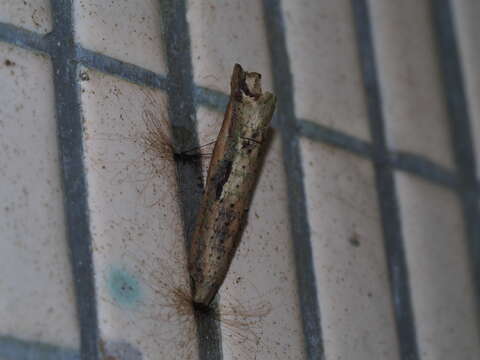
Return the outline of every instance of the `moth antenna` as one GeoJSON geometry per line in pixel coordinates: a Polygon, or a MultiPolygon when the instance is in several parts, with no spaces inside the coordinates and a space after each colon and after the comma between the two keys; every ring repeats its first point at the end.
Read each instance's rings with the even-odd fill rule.
{"type": "Polygon", "coordinates": [[[191,152],[195,150],[199,150],[200,149],[216,143],[216,140],[209,142],[205,144],[188,149],[182,152],[183,153],[187,153],[191,152]]]}

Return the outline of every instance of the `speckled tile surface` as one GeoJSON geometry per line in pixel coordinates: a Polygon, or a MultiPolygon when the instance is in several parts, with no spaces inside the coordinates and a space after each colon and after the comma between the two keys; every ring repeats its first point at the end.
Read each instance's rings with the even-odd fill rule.
{"type": "Polygon", "coordinates": [[[247,2],[239,0],[218,2],[199,0],[189,0],[187,6],[187,18],[189,22],[192,53],[192,59],[195,83],[208,88],[229,93],[229,81],[233,65],[236,61],[246,69],[253,69],[262,74],[262,83],[265,88],[272,89],[272,76],[270,71],[267,38],[262,12],[261,2],[247,2]],[[248,22],[248,26],[244,25],[248,22]]]}
{"type": "Polygon", "coordinates": [[[399,3],[371,0],[372,24],[378,62],[379,80],[381,85],[387,137],[389,145],[392,149],[421,155],[444,166],[452,168],[453,162],[444,92],[442,88],[440,68],[437,59],[436,47],[432,24],[433,20],[429,8],[431,4],[427,1],[403,1],[399,3]]]}
{"type": "Polygon", "coordinates": [[[174,292],[176,287],[186,287],[187,276],[185,272],[182,225],[179,216],[174,178],[175,171],[172,159],[157,159],[144,147],[143,138],[147,131],[143,113],[148,108],[161,120],[166,106],[165,95],[158,91],[148,91],[139,87],[103,74],[83,69],[82,94],[87,175],[92,233],[93,256],[96,272],[96,284],[100,332],[107,354],[122,356],[130,354],[157,354],[164,359],[177,358],[170,346],[180,351],[185,343],[193,343],[190,350],[195,354],[194,344],[195,334],[188,325],[188,319],[184,319],[171,308],[164,305],[175,301],[174,292]]]}
{"type": "Polygon", "coordinates": [[[290,56],[291,68],[294,85],[295,107],[297,116],[347,133],[363,139],[369,139],[367,112],[360,69],[358,61],[351,6],[348,0],[314,2],[306,0],[301,1],[284,1],[284,12],[288,49],[290,56]]]}
{"type": "Polygon", "coordinates": [[[0,89],[1,106],[0,111],[0,204],[0,227],[1,231],[0,252],[0,271],[2,275],[0,282],[0,335],[9,335],[24,340],[48,343],[67,348],[79,348],[79,337],[74,292],[65,231],[62,188],[57,147],[51,63],[45,56],[29,52],[4,43],[0,43],[0,75],[3,85],[0,89]]]}
{"type": "Polygon", "coordinates": [[[469,273],[469,264],[462,260],[468,256],[465,241],[465,231],[462,223],[460,206],[458,200],[452,192],[403,173],[397,173],[396,177],[398,184],[401,211],[415,318],[417,326],[420,353],[423,359],[447,359],[452,358],[472,360],[480,356],[480,346],[478,341],[474,295],[472,291],[472,279],[469,273]]]}
{"type": "Polygon", "coordinates": [[[157,73],[166,73],[166,62],[163,51],[162,36],[161,8],[158,1],[152,0],[135,1],[136,3],[87,0],[75,0],[74,5],[74,14],[76,39],[84,47],[90,50],[104,54],[125,62],[140,66],[157,73]]]}
{"type": "Polygon", "coordinates": [[[25,29],[43,34],[48,33],[52,28],[52,22],[50,10],[50,1],[46,0],[32,0],[26,1],[4,0],[0,0],[0,22],[8,23],[25,29]]]}
{"type": "Polygon", "coordinates": [[[382,240],[381,226],[376,196],[373,169],[367,161],[337,149],[303,140],[302,148],[306,178],[307,201],[312,234],[312,244],[318,289],[322,289],[319,296],[325,347],[327,358],[336,359],[371,359],[375,358],[396,359],[397,344],[389,289],[385,255],[382,240]]]}

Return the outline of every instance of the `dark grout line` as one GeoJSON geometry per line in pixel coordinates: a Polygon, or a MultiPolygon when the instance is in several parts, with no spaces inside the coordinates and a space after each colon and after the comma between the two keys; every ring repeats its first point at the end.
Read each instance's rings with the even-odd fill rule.
{"type": "Polygon", "coordinates": [[[22,340],[9,336],[0,336],[0,356],[2,359],[35,360],[39,359],[52,360],[79,360],[80,358],[78,351],[71,349],[65,348],[43,343],[22,340]]]}
{"type": "Polygon", "coordinates": [[[452,190],[457,191],[459,184],[458,176],[452,171],[429,160],[421,156],[409,153],[398,151],[390,151],[388,159],[390,166],[394,168],[422,178],[432,183],[449,188],[452,190]]]}
{"type": "Polygon", "coordinates": [[[77,46],[76,48],[75,59],[83,65],[92,69],[111,75],[116,76],[122,79],[138,85],[161,89],[167,89],[167,81],[166,77],[132,64],[124,62],[96,52],[77,46]]]}
{"type": "Polygon", "coordinates": [[[431,8],[436,36],[437,48],[441,73],[443,77],[444,92],[446,100],[450,126],[451,141],[454,152],[455,161],[460,178],[459,195],[462,207],[464,223],[466,228],[466,239],[469,249],[471,271],[473,280],[477,312],[477,324],[480,328],[480,213],[478,199],[480,194],[477,180],[475,155],[468,107],[462,71],[462,67],[457,43],[453,18],[450,1],[446,0],[431,3],[431,8]]]}
{"type": "Polygon", "coordinates": [[[309,360],[320,360],[325,358],[320,317],[320,312],[312,251],[310,229],[306,205],[306,196],[303,181],[304,177],[299,146],[298,133],[293,100],[293,84],[287,47],[281,5],[277,0],[263,0],[263,14],[266,24],[266,31],[271,60],[274,83],[274,90],[278,99],[276,115],[276,122],[281,134],[283,155],[287,180],[289,212],[291,227],[291,237],[295,244],[293,247],[295,260],[297,284],[302,321],[305,351],[309,360]]]}
{"type": "Polygon", "coordinates": [[[373,153],[371,145],[365,141],[317,123],[304,119],[298,119],[299,127],[299,134],[313,141],[320,142],[341,148],[343,150],[348,151],[367,158],[373,158],[373,153]]]}
{"type": "Polygon", "coordinates": [[[427,159],[421,156],[405,152],[389,150],[388,156],[381,155],[377,157],[371,144],[365,141],[308,120],[302,119],[299,122],[299,131],[300,135],[313,141],[320,142],[337,147],[341,149],[372,160],[372,161],[382,163],[388,162],[389,166],[420,177],[436,184],[457,190],[459,182],[454,172],[427,159]]]}
{"type": "MultiPolygon", "coordinates": [[[[167,63],[169,71],[166,79],[167,85],[169,118],[172,126],[173,139],[175,147],[181,149],[198,147],[199,143],[196,125],[196,113],[193,84],[193,71],[191,61],[189,34],[188,25],[186,21],[186,7],[185,0],[173,1],[165,0],[162,8],[165,25],[165,42],[167,63]]],[[[183,209],[183,219],[187,230],[191,229],[195,222],[202,192],[199,186],[202,182],[199,178],[202,173],[201,166],[196,162],[178,163],[177,169],[181,202],[183,209]]],[[[186,239],[188,244],[190,235],[187,233],[186,239]]]]}
{"type": "Polygon", "coordinates": [[[217,91],[202,87],[196,86],[194,90],[195,98],[197,104],[205,106],[210,108],[214,110],[224,112],[227,106],[229,100],[229,96],[223,93],[217,91]]]}
{"type": "Polygon", "coordinates": [[[5,23],[0,22],[0,41],[12,44],[28,50],[39,51],[45,53],[50,53],[50,34],[43,35],[30,31],[21,28],[11,24],[5,23]]]}
{"type": "Polygon", "coordinates": [[[382,223],[385,249],[395,316],[398,341],[402,360],[418,360],[419,358],[414,317],[411,300],[408,271],[406,261],[399,208],[393,170],[388,161],[377,161],[383,158],[387,159],[388,150],[385,133],[381,94],[379,87],[368,6],[366,0],[351,0],[359,54],[364,83],[371,134],[373,142],[372,147],[376,159],[374,163],[376,184],[382,223]]]}
{"type": "MultiPolygon", "coordinates": [[[[195,94],[193,80],[193,71],[191,60],[190,34],[186,17],[186,0],[162,0],[162,13],[165,32],[165,45],[167,64],[169,70],[167,78],[168,106],[174,144],[178,149],[194,148],[200,146],[196,127],[196,113],[195,94]]],[[[202,168],[199,162],[177,162],[177,175],[180,203],[182,211],[187,252],[190,247],[192,231],[194,227],[201,199],[203,195],[202,168]]],[[[215,317],[204,316],[195,310],[199,356],[199,360],[219,360],[223,359],[221,329],[215,317]]],[[[216,303],[212,306],[217,307],[216,303]]]]}
{"type": "Polygon", "coordinates": [[[77,64],[70,60],[75,57],[72,11],[72,5],[70,0],[52,1],[52,16],[54,20],[54,31],[51,35],[53,44],[51,52],[53,66],[55,101],[60,159],[62,169],[67,238],[68,238],[77,304],[77,315],[80,328],[80,351],[82,359],[94,360],[99,359],[99,338],[92,252],[92,242],[90,230],[86,179],[85,175],[81,117],[81,111],[77,78],[77,64]]]}

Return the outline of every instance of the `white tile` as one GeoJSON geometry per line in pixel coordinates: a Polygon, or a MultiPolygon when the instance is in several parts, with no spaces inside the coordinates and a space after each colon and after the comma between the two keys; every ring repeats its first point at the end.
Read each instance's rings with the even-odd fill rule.
{"type": "Polygon", "coordinates": [[[298,116],[366,140],[370,138],[368,127],[368,119],[365,101],[365,97],[356,42],[350,1],[346,0],[328,1],[315,1],[302,0],[298,1],[283,1],[283,5],[286,28],[287,42],[294,86],[294,94],[296,114],[298,116]]]}
{"type": "Polygon", "coordinates": [[[468,265],[469,261],[460,205],[454,193],[426,182],[418,178],[399,172],[396,177],[400,202],[400,210],[409,272],[411,292],[416,325],[419,348],[422,360],[439,360],[446,359],[471,360],[480,358],[480,349],[471,276],[468,265]]]}
{"type": "Polygon", "coordinates": [[[75,348],[79,347],[79,338],[74,293],[66,234],[60,168],[58,152],[51,62],[43,56],[5,44],[0,43],[0,140],[0,226],[2,233],[0,244],[0,311],[1,315],[0,333],[22,339],[75,348]]]}
{"type": "Polygon", "coordinates": [[[95,268],[97,273],[98,309],[100,332],[108,354],[120,358],[133,354],[142,354],[144,359],[196,359],[196,336],[193,316],[183,313],[181,298],[175,296],[175,290],[189,290],[184,255],[184,240],[175,183],[175,168],[173,162],[161,154],[146,152],[142,138],[148,133],[142,113],[148,109],[161,121],[167,121],[163,116],[166,109],[165,94],[159,91],[148,92],[137,86],[115,78],[84,69],[82,76],[85,80],[81,82],[85,132],[86,164],[88,173],[89,195],[95,268]]]}
{"type": "Polygon", "coordinates": [[[322,328],[327,359],[398,359],[398,350],[386,262],[372,165],[369,161],[338,149],[304,140],[302,145],[307,201],[314,259],[322,322],[322,328]]]}
{"type": "Polygon", "coordinates": [[[272,79],[270,71],[270,62],[261,2],[255,1],[230,0],[217,2],[205,0],[188,0],[187,18],[189,23],[191,42],[192,60],[194,71],[194,80],[196,84],[226,93],[230,93],[230,78],[234,64],[239,63],[248,71],[261,72],[263,85],[267,89],[272,87],[272,79]]]}
{"type": "Polygon", "coordinates": [[[160,2],[155,0],[127,1],[112,1],[74,0],[74,12],[76,41],[86,48],[112,57],[119,60],[137,65],[158,73],[166,73],[166,60],[164,56],[162,35],[163,29],[160,2]]]}
{"type": "Polygon", "coordinates": [[[452,7],[458,47],[462,70],[466,96],[469,113],[476,156],[477,176],[480,176],[480,99],[480,72],[477,67],[480,62],[480,44],[478,41],[478,19],[480,15],[480,2],[467,0],[458,0],[451,3],[452,7]]]}
{"type": "Polygon", "coordinates": [[[370,12],[378,69],[378,75],[381,88],[388,143],[391,148],[424,156],[441,165],[452,168],[453,162],[444,92],[437,55],[429,0],[409,0],[398,2],[370,0],[370,12]]]}
{"type": "Polygon", "coordinates": [[[11,0],[0,0],[0,22],[9,23],[28,30],[42,34],[50,32],[52,28],[52,23],[50,1],[46,0],[31,0],[27,1],[11,0]]]}
{"type": "MultiPolygon", "coordinates": [[[[293,254],[294,243],[291,238],[287,205],[287,190],[280,143],[278,134],[274,134],[272,143],[268,150],[251,205],[247,226],[229,272],[220,292],[220,303],[226,313],[222,327],[222,342],[226,359],[286,359],[298,360],[306,358],[303,350],[304,344],[298,299],[293,254]],[[245,327],[239,326],[246,321],[250,323],[245,327]],[[234,310],[238,311],[235,317],[231,315],[234,310]],[[264,317],[254,316],[264,312],[264,317]],[[245,336],[248,340],[241,342],[245,336]]],[[[199,131],[201,139],[211,139],[212,134],[218,133],[224,115],[200,108],[198,112],[199,131]]]]}

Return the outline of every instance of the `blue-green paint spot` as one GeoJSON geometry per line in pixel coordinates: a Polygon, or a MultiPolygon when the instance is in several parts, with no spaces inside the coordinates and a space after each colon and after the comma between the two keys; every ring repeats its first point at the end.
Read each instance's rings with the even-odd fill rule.
{"type": "Polygon", "coordinates": [[[110,295],[116,303],[120,304],[120,305],[132,307],[137,305],[141,297],[141,289],[140,284],[136,277],[127,270],[123,268],[117,268],[112,267],[109,272],[108,280],[108,284],[110,295]]]}

